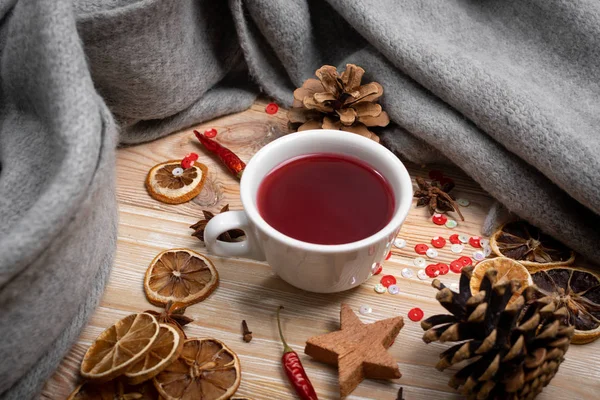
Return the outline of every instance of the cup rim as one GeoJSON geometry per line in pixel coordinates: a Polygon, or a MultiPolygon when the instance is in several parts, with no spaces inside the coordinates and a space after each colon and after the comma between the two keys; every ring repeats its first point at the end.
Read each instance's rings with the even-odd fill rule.
{"type": "MultiPolygon", "coordinates": [[[[240,184],[240,194],[245,213],[252,222],[261,230],[269,236],[277,239],[287,245],[309,251],[324,253],[338,253],[365,247],[372,245],[393,234],[396,229],[401,226],[408,214],[412,203],[413,194],[411,178],[406,168],[399,158],[384,146],[372,140],[354,133],[336,130],[321,129],[291,133],[270,142],[259,150],[248,163],[242,176],[240,184]],[[399,194],[394,191],[394,195],[399,197],[398,206],[388,224],[379,231],[372,235],[357,241],[341,244],[328,245],[305,242],[285,235],[268,224],[261,216],[256,205],[256,201],[252,197],[248,180],[254,174],[255,165],[259,165],[268,154],[281,145],[301,138],[305,140],[322,139],[327,136],[341,138],[345,140],[353,141],[358,145],[376,153],[384,161],[395,165],[402,182],[401,186],[409,188],[411,190],[404,190],[399,194]]],[[[389,181],[389,177],[384,177],[389,181]]]]}

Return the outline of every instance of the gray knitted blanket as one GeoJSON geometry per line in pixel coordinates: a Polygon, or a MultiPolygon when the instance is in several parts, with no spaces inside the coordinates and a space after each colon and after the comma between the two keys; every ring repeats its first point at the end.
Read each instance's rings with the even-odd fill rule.
{"type": "Polygon", "coordinates": [[[383,134],[384,143],[406,159],[421,163],[436,161],[457,164],[506,207],[595,261],[600,261],[596,249],[600,240],[600,112],[600,2],[593,0],[267,0],[0,0],[0,339],[0,399],[26,399],[34,397],[78,335],[101,296],[115,250],[116,208],[114,193],[114,157],[116,143],[142,143],[207,119],[248,108],[260,89],[284,105],[292,104],[292,91],[322,65],[358,64],[367,71],[367,79],[380,82],[386,90],[381,103],[394,122],[383,134]]]}

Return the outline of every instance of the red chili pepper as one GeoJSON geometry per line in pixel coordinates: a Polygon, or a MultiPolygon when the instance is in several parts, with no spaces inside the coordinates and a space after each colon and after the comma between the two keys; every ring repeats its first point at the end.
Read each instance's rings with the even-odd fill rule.
{"type": "Polygon", "coordinates": [[[318,400],[317,395],[300,361],[298,354],[289,347],[283,336],[280,320],[280,310],[284,307],[280,306],[277,311],[277,319],[280,337],[284,347],[284,353],[282,357],[283,366],[288,379],[291,383],[299,397],[304,400],[318,400]]]}
{"type": "Polygon", "coordinates": [[[221,145],[217,142],[207,137],[196,130],[194,130],[194,134],[207,150],[217,155],[223,163],[236,177],[241,178],[243,172],[246,166],[246,164],[234,153],[232,151],[221,145]]]}

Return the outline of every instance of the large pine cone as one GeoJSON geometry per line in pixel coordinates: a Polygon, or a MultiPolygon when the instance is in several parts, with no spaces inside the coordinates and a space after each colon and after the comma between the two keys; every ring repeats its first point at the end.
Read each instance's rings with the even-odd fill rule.
{"type": "Polygon", "coordinates": [[[376,101],[383,95],[383,88],[379,83],[373,82],[361,85],[361,81],[365,70],[353,64],[346,64],[346,70],[339,76],[336,67],[326,65],[318,69],[315,74],[320,79],[307,79],[302,86],[294,91],[294,99],[293,108],[289,110],[288,115],[291,124],[296,127],[299,131],[311,129],[329,129],[349,131],[379,141],[378,137],[366,127],[383,126],[389,125],[389,116],[376,101]]]}
{"type": "Polygon", "coordinates": [[[488,270],[480,286],[480,292],[473,297],[469,285],[473,267],[462,269],[459,293],[453,292],[436,279],[433,284],[439,291],[435,297],[452,315],[436,315],[422,321],[421,325],[425,332],[423,339],[427,344],[433,341],[445,341],[461,342],[442,352],[436,368],[441,370],[465,360],[473,360],[451,378],[449,385],[459,390],[470,399],[534,399],[555,375],[569,346],[574,329],[566,324],[568,313],[566,307],[559,307],[551,297],[540,297],[536,287],[527,287],[522,295],[510,304],[508,303],[517,285],[517,281],[497,280],[497,271],[493,269],[488,270]]]}

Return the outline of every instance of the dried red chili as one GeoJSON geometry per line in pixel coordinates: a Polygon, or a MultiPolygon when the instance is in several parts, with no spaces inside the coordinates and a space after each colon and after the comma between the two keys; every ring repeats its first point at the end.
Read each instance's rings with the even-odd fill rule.
{"type": "Polygon", "coordinates": [[[280,318],[280,310],[284,307],[280,306],[277,311],[277,320],[280,337],[284,347],[284,353],[282,357],[282,361],[286,375],[300,398],[304,400],[319,400],[313,386],[308,378],[297,353],[291,349],[284,339],[281,327],[280,318]]]}
{"type": "Polygon", "coordinates": [[[194,134],[207,150],[217,155],[223,163],[236,177],[241,178],[241,177],[246,165],[237,155],[230,150],[196,130],[194,130],[194,134]]]}

